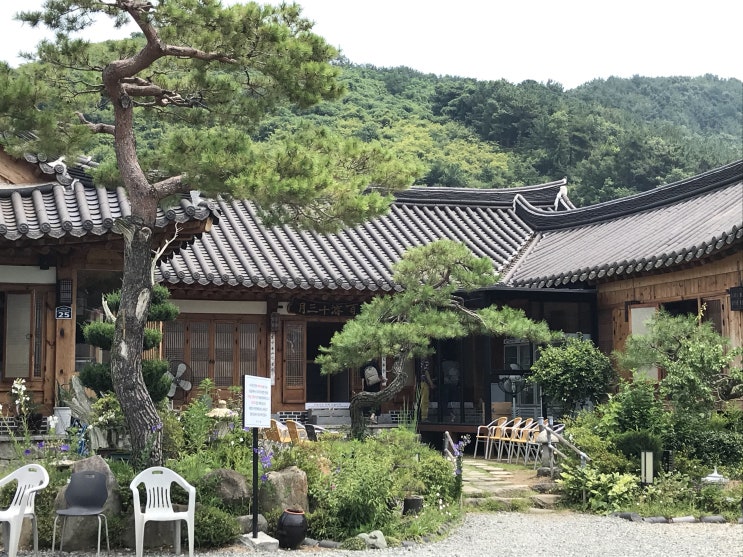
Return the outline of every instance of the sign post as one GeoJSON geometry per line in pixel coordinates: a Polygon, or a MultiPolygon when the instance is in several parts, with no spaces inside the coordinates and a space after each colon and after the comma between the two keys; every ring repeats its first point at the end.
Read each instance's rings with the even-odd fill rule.
{"type": "Polygon", "coordinates": [[[243,429],[252,428],[253,468],[253,495],[252,516],[253,538],[258,538],[258,429],[270,427],[271,411],[271,380],[268,378],[245,375],[243,379],[243,429]]]}

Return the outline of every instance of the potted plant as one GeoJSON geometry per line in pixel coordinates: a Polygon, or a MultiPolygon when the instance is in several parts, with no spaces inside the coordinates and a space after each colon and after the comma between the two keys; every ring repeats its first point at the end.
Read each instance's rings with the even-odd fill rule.
{"type": "Polygon", "coordinates": [[[426,487],[424,482],[416,475],[417,470],[409,467],[402,467],[395,470],[395,482],[398,487],[397,491],[402,494],[403,508],[403,514],[417,514],[423,507],[424,496],[420,494],[425,492],[426,487]]]}
{"type": "Polygon", "coordinates": [[[105,433],[105,438],[108,448],[114,450],[130,450],[130,444],[129,434],[121,407],[118,400],[113,392],[107,392],[95,401],[91,406],[90,425],[95,429],[105,433]]]}
{"type": "Polygon", "coordinates": [[[53,414],[56,419],[54,422],[55,426],[54,433],[58,435],[65,435],[71,424],[72,414],[72,410],[68,403],[72,400],[72,393],[69,387],[61,385],[58,382],[57,387],[56,405],[54,405],[53,414]]]}

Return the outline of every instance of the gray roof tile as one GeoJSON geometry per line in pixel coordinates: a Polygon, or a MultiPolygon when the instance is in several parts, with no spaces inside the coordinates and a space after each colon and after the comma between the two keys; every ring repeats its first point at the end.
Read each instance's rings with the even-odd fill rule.
{"type": "MultiPolygon", "coordinates": [[[[43,174],[49,176],[49,182],[42,184],[1,184],[0,189],[0,243],[46,239],[79,238],[89,235],[100,236],[112,231],[114,219],[131,215],[131,208],[124,188],[108,189],[94,185],[86,171],[96,165],[88,159],[79,159],[77,166],[69,168],[60,160],[49,163],[44,156],[27,154],[25,158],[27,162],[37,165],[43,174]]],[[[164,227],[173,222],[181,223],[192,220],[203,220],[212,215],[213,205],[202,200],[196,205],[189,196],[184,196],[179,205],[165,211],[159,209],[155,226],[164,227]]]]}
{"type": "Polygon", "coordinates": [[[669,269],[718,254],[726,254],[743,246],[743,161],[739,161],[698,176],[636,195],[563,213],[548,213],[521,201],[516,201],[516,211],[538,232],[531,245],[503,279],[508,285],[532,287],[558,287],[586,283],[593,284],[603,279],[622,278],[650,271],[669,269]]]}
{"type": "Polygon", "coordinates": [[[246,201],[220,201],[221,218],[218,225],[195,241],[190,248],[161,263],[159,269],[164,280],[172,284],[228,285],[267,288],[379,291],[395,290],[391,268],[408,248],[443,238],[459,240],[469,246],[475,254],[491,259],[496,269],[505,268],[531,238],[533,231],[513,210],[513,197],[518,192],[534,206],[548,210],[572,208],[564,194],[565,180],[542,185],[498,190],[477,190],[461,188],[413,188],[400,193],[386,215],[334,234],[320,234],[284,226],[269,228],[262,225],[252,204],[246,201]]]}

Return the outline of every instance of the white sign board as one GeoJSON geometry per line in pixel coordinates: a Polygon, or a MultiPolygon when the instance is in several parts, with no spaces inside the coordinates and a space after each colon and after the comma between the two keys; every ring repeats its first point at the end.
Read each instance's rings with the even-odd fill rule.
{"type": "Polygon", "coordinates": [[[243,428],[250,428],[255,427],[262,428],[266,428],[270,427],[271,411],[271,378],[244,375],[243,378],[243,428]]]}

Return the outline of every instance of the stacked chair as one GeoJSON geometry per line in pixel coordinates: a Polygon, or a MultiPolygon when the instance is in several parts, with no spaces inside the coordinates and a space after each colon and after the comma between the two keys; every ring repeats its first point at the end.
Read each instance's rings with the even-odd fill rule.
{"type": "Polygon", "coordinates": [[[290,420],[286,420],[286,426],[289,432],[290,437],[292,444],[298,444],[308,442],[309,440],[308,432],[303,424],[297,421],[289,419],[290,420]]]}
{"type": "Polygon", "coordinates": [[[522,417],[515,417],[502,425],[493,427],[489,439],[488,458],[492,458],[492,454],[497,446],[497,459],[500,460],[507,446],[513,431],[518,428],[522,420],[522,417]]]}
{"type": "Polygon", "coordinates": [[[510,441],[509,445],[508,462],[511,463],[513,461],[518,462],[520,458],[523,454],[524,460],[525,465],[528,451],[528,444],[534,434],[539,432],[539,426],[532,418],[528,418],[522,423],[515,436],[510,441]]]}
{"type": "Polygon", "coordinates": [[[480,442],[484,443],[483,457],[488,459],[490,440],[493,432],[493,428],[504,426],[507,421],[507,417],[499,417],[488,424],[478,426],[476,434],[476,440],[474,449],[473,458],[477,458],[478,447],[480,442]]]}
{"type": "Polygon", "coordinates": [[[291,443],[292,441],[288,427],[282,423],[275,419],[271,419],[269,428],[263,430],[263,433],[266,440],[278,443],[291,443]]]}

